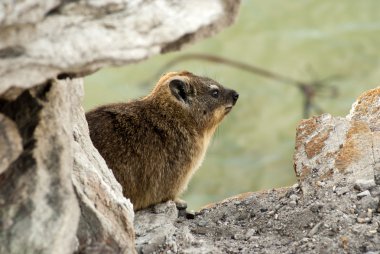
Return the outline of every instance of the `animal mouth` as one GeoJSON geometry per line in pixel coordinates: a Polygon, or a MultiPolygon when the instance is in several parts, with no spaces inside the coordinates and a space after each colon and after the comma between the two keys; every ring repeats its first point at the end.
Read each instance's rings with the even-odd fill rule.
{"type": "Polygon", "coordinates": [[[227,114],[231,111],[233,106],[229,106],[225,107],[225,114],[227,114]]]}

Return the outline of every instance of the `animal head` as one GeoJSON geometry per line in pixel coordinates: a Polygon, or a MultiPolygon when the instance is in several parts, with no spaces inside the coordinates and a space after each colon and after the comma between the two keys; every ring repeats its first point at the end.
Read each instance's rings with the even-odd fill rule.
{"type": "Polygon", "coordinates": [[[229,113],[236,102],[239,96],[236,91],[226,88],[217,82],[209,78],[198,76],[186,71],[180,72],[171,72],[163,75],[156,85],[151,95],[160,97],[169,98],[167,102],[175,105],[177,109],[183,115],[191,116],[197,123],[206,128],[212,128],[217,126],[224,117],[225,115],[229,113]]]}

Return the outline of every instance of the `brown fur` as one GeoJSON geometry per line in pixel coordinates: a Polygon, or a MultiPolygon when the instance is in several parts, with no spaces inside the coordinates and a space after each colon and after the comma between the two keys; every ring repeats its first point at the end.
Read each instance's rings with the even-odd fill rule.
{"type": "Polygon", "coordinates": [[[87,113],[86,117],[89,125],[90,136],[95,146],[106,161],[107,165],[112,169],[117,179],[122,185],[124,195],[132,200],[135,211],[163,201],[174,200],[184,191],[192,175],[199,167],[203,159],[210,140],[217,126],[236,102],[238,95],[235,91],[223,88],[220,84],[208,78],[198,76],[185,72],[173,72],[162,76],[151,93],[145,98],[127,103],[118,103],[101,106],[87,113]],[[219,90],[219,98],[214,98],[215,90],[219,90]]]}

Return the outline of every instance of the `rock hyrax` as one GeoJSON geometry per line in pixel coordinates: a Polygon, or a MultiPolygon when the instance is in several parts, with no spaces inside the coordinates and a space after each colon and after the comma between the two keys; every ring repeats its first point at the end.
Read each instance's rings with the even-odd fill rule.
{"type": "Polygon", "coordinates": [[[105,105],[88,112],[86,116],[89,126],[90,136],[95,146],[113,171],[116,178],[122,185],[124,195],[132,200],[135,211],[168,200],[177,200],[178,196],[185,190],[191,177],[201,164],[213,133],[226,114],[230,112],[237,100],[239,95],[233,90],[227,89],[212,79],[198,76],[186,71],[168,73],[162,76],[150,94],[144,98],[127,103],[120,103],[105,105]]]}

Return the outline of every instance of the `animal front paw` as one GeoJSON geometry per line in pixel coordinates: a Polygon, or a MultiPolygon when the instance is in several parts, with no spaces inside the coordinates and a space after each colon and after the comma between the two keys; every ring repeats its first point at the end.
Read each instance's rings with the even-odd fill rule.
{"type": "Polygon", "coordinates": [[[186,210],[187,206],[187,202],[181,199],[175,199],[174,201],[178,210],[186,210]]]}

